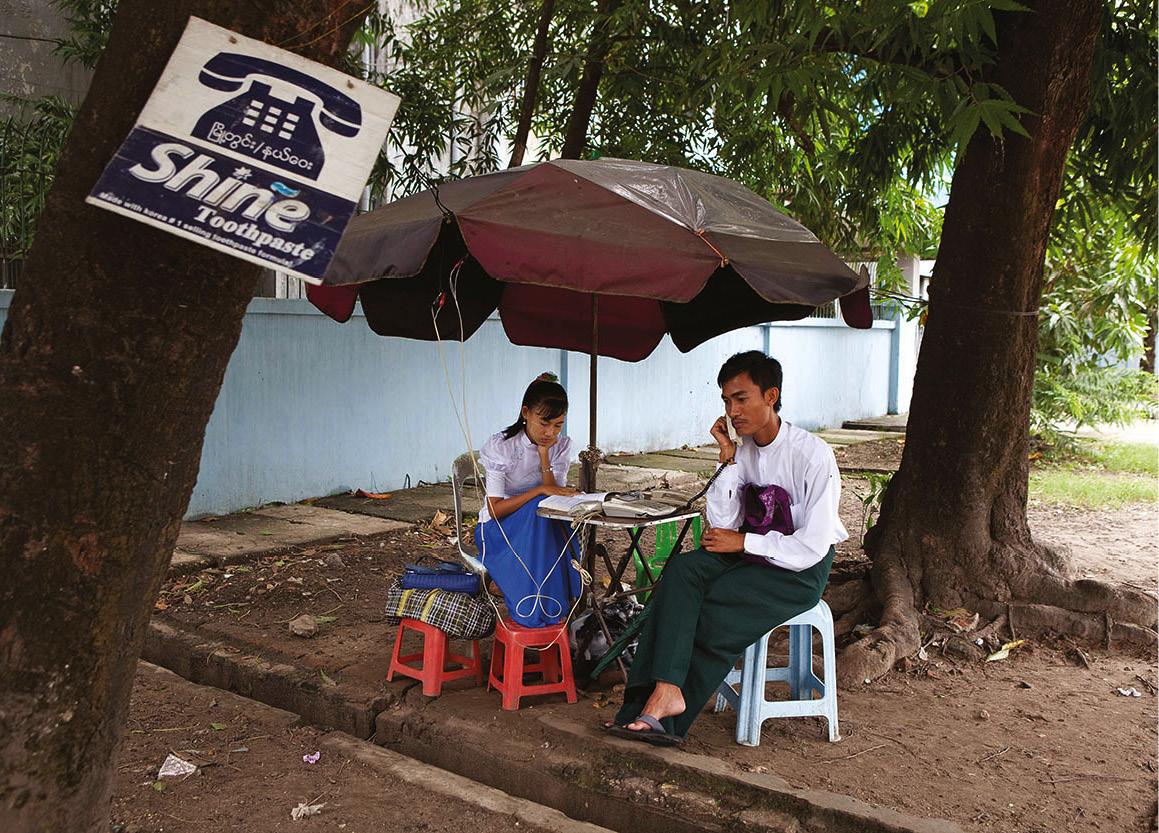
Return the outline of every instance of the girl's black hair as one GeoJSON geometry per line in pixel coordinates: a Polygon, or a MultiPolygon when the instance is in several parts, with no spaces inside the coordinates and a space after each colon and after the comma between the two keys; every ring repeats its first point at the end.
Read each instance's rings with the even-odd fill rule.
{"type": "Polygon", "coordinates": [[[522,415],[522,408],[526,407],[529,411],[539,412],[544,419],[551,420],[563,415],[568,409],[568,401],[565,389],[558,382],[538,379],[530,384],[524,393],[519,417],[514,423],[503,430],[504,439],[510,439],[524,429],[526,422],[522,415]]]}

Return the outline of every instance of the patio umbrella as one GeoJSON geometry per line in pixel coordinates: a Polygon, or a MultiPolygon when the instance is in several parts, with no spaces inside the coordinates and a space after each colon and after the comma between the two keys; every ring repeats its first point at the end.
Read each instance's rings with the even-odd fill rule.
{"type": "Polygon", "coordinates": [[[568,349],[591,354],[590,443],[595,448],[596,355],[637,362],[649,355],[666,333],[685,352],[712,337],[746,325],[801,318],[839,297],[847,323],[869,327],[868,276],[855,273],[804,227],[737,182],[701,172],[634,161],[607,158],[588,161],[556,160],[446,183],[359,216],[349,224],[320,286],[307,287],[309,300],[336,320],[347,321],[360,299],[369,325],[378,334],[426,339],[469,337],[497,307],[508,339],[517,344],[568,349]],[[458,306],[456,314],[436,316],[451,292],[458,306]]]}

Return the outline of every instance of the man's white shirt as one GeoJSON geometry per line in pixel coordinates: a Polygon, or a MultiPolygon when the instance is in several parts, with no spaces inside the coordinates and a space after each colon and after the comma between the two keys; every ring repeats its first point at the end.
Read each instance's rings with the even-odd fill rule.
{"type": "Polygon", "coordinates": [[[737,530],[744,519],[742,493],[745,483],[760,486],[779,485],[789,494],[794,532],[788,536],[774,530],[764,534],[746,533],[744,543],[745,552],[764,558],[774,565],[794,571],[804,570],[823,560],[831,545],[848,539],[848,533],[839,519],[840,478],[834,454],[825,440],[782,420],[777,436],[768,446],[760,447],[748,436],[737,450],[734,464],[727,467],[708,491],[706,512],[709,526],[737,530]]]}

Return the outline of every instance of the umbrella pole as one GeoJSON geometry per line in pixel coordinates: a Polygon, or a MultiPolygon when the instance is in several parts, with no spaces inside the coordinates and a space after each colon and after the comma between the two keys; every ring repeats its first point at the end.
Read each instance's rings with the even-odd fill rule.
{"type": "MultiPolygon", "coordinates": [[[[596,492],[596,477],[600,453],[596,446],[597,426],[597,398],[598,322],[598,295],[592,292],[591,302],[592,320],[592,330],[589,372],[589,446],[580,453],[581,466],[580,490],[586,492],[596,492]]],[[[586,529],[585,568],[594,575],[597,555],[596,526],[588,525],[586,529]]],[[[595,606],[595,585],[589,585],[586,595],[586,606],[595,606]]]]}
{"type": "Polygon", "coordinates": [[[589,375],[589,447],[581,454],[582,464],[580,487],[582,491],[592,492],[596,491],[597,471],[599,463],[599,452],[596,445],[597,429],[597,372],[598,350],[598,295],[593,293],[591,297],[592,321],[592,330],[589,375]]]}

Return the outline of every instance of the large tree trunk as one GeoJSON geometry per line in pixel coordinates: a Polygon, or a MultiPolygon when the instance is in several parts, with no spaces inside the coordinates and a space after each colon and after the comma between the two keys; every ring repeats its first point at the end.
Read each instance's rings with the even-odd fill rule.
{"type": "Polygon", "coordinates": [[[609,30],[610,18],[622,4],[622,0],[598,0],[597,7],[599,16],[593,28],[582,74],[565,134],[565,138],[560,158],[579,159],[587,143],[587,133],[592,113],[597,100],[599,84],[610,45],[609,30]]]}
{"type": "Polygon", "coordinates": [[[106,829],[116,749],[145,628],[197,475],[202,437],[260,269],[83,202],[85,196],[130,130],[191,14],[273,44],[309,43],[302,54],[338,67],[364,3],[205,0],[163,4],[122,0],[114,30],[64,151],[32,251],[0,342],[0,777],[0,831],[96,831],[106,829]]]}
{"type": "Polygon", "coordinates": [[[554,11],[554,0],[543,0],[539,23],[526,78],[522,102],[512,149],[512,156],[508,168],[514,168],[522,165],[530,133],[530,129],[539,88],[542,66],[546,55],[548,34],[554,11]]]}
{"type": "Polygon", "coordinates": [[[1149,318],[1146,332],[1143,343],[1144,351],[1140,360],[1139,369],[1149,373],[1155,374],[1156,323],[1154,313],[1149,311],[1149,318]]]}
{"type": "MultiPolygon", "coordinates": [[[[999,60],[986,80],[999,84],[1030,112],[1021,119],[1031,138],[1008,134],[999,142],[980,126],[954,175],[930,295],[930,306],[917,369],[903,460],[885,496],[879,521],[866,539],[875,591],[884,608],[879,629],[849,647],[841,658],[841,679],[847,683],[878,676],[919,647],[919,612],[928,602],[944,609],[962,606],[991,617],[1012,612],[1023,629],[1051,628],[1101,637],[1118,623],[1154,625],[1154,600],[1095,583],[1067,580],[1063,559],[1032,541],[1027,521],[1028,430],[1045,247],[1068,148],[1087,107],[1093,50],[1102,4],[1097,0],[1042,0],[1028,13],[1006,13],[999,17],[999,60]]],[[[1114,635],[1132,635],[1130,626],[1119,625],[1114,635]]]]}

